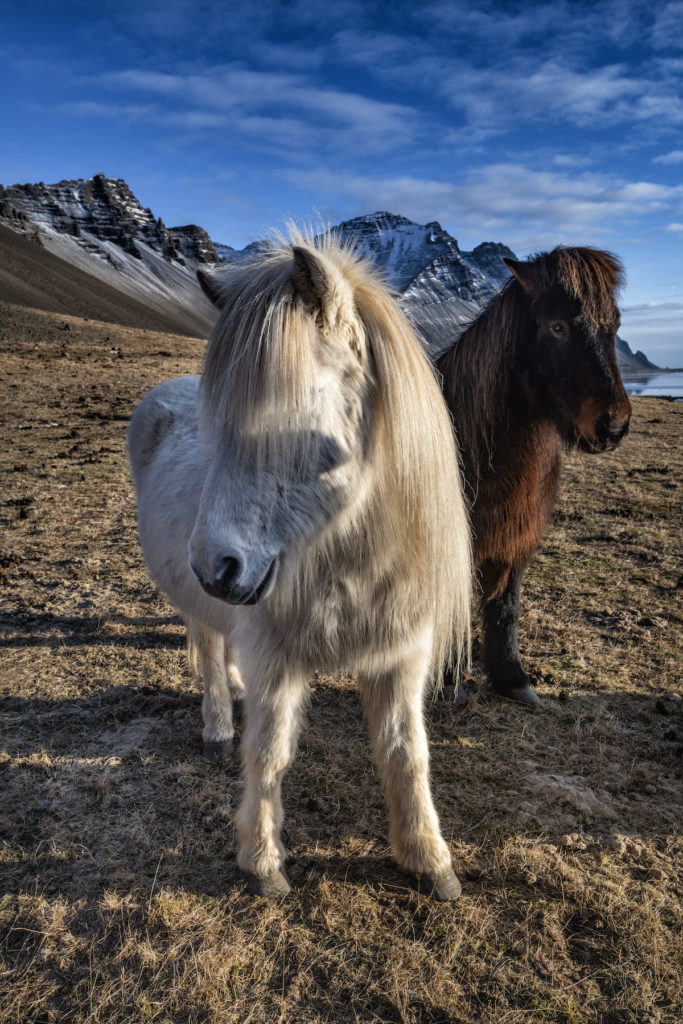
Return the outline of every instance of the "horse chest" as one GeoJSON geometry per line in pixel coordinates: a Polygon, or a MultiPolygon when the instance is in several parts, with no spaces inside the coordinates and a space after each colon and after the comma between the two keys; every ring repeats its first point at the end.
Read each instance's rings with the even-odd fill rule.
{"type": "Polygon", "coordinates": [[[560,439],[554,431],[539,430],[522,439],[516,439],[516,457],[510,456],[510,439],[503,440],[497,448],[494,462],[481,474],[472,509],[472,517],[475,539],[475,561],[479,565],[488,560],[504,563],[524,563],[540,544],[551,511],[555,503],[559,481],[561,457],[560,439]]]}
{"type": "Polygon", "coordinates": [[[407,589],[394,574],[371,574],[366,563],[335,572],[332,568],[320,572],[309,584],[310,592],[302,594],[301,599],[280,624],[281,634],[308,669],[355,670],[370,654],[399,645],[413,632],[424,614],[419,601],[411,600],[407,589]]]}

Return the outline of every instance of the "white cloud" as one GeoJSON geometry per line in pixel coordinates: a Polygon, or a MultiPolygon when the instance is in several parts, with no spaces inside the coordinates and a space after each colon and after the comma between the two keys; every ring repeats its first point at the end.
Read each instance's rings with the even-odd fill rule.
{"type": "Polygon", "coordinates": [[[348,176],[324,170],[289,172],[288,179],[309,191],[313,201],[328,201],[331,196],[342,197],[360,213],[386,209],[421,223],[437,220],[455,233],[469,239],[464,244],[473,244],[484,239],[501,240],[520,253],[559,244],[613,244],[624,224],[668,210],[683,200],[683,188],[673,188],[649,182],[630,182],[595,173],[567,174],[555,170],[537,171],[521,165],[509,163],[492,165],[471,170],[462,184],[439,180],[428,180],[407,176],[387,178],[348,176]]]}
{"type": "Polygon", "coordinates": [[[591,68],[571,67],[555,59],[539,64],[530,73],[527,58],[514,60],[504,67],[476,69],[464,64],[442,77],[441,92],[455,109],[461,110],[471,123],[509,131],[524,123],[555,123],[559,120],[582,128],[595,129],[643,121],[654,131],[683,122],[683,104],[673,84],[633,73],[626,65],[615,64],[591,68]]]}
{"type": "Polygon", "coordinates": [[[670,152],[653,158],[653,163],[665,165],[671,165],[681,163],[683,163],[683,150],[674,150],[670,152]]]}
{"type": "Polygon", "coordinates": [[[473,4],[450,0],[434,3],[422,10],[420,26],[416,33],[369,30],[362,25],[339,32],[333,39],[333,55],[398,89],[414,88],[421,96],[430,91],[463,115],[471,128],[490,135],[512,130],[524,123],[556,124],[559,119],[579,127],[592,129],[643,122],[651,135],[683,122],[683,104],[680,97],[680,71],[674,67],[675,59],[648,60],[647,39],[654,20],[650,5],[636,0],[609,0],[581,7],[580,15],[569,0],[510,8],[491,3],[473,4]],[[609,38],[615,45],[611,61],[604,60],[604,43],[609,38]],[[637,47],[641,58],[633,60],[633,46],[637,47]]]}
{"type": "Polygon", "coordinates": [[[673,2],[665,3],[657,13],[652,32],[652,44],[659,49],[670,49],[683,50],[683,2],[679,0],[673,0],[673,2]]]}
{"type": "Polygon", "coordinates": [[[316,152],[321,146],[334,149],[359,147],[365,153],[392,150],[413,143],[419,129],[419,119],[415,110],[407,105],[382,101],[339,89],[318,87],[304,75],[278,72],[265,72],[232,65],[208,69],[202,73],[173,74],[134,69],[102,75],[98,81],[121,94],[155,98],[156,102],[170,105],[167,114],[160,113],[160,120],[205,128],[219,122],[237,132],[244,131],[253,136],[255,126],[259,124],[264,133],[260,140],[264,147],[292,149],[294,140],[316,152]],[[288,126],[292,128],[294,135],[288,135],[288,126]]]}

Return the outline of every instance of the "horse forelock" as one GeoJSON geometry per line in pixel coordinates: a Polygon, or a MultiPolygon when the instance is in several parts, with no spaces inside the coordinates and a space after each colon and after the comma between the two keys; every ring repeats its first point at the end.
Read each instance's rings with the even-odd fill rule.
{"type": "Polygon", "coordinates": [[[316,356],[318,333],[315,320],[295,297],[292,282],[292,247],[274,243],[264,247],[246,263],[228,270],[223,278],[221,312],[208,344],[204,361],[201,389],[201,418],[204,437],[220,444],[228,441],[236,464],[241,460],[260,476],[279,467],[285,477],[291,473],[293,463],[322,440],[320,433],[311,430],[317,387],[318,364],[316,356]]]}
{"type": "Polygon", "coordinates": [[[557,286],[579,303],[584,321],[594,333],[614,327],[616,315],[616,296],[624,281],[624,269],[620,260],[612,253],[588,247],[564,247],[560,246],[548,253],[542,253],[533,258],[539,292],[543,293],[557,286]]]}

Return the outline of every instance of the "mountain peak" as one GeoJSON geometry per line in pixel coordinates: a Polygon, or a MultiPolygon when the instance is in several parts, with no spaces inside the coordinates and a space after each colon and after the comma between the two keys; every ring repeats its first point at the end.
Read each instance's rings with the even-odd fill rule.
{"type": "Polygon", "coordinates": [[[38,230],[51,235],[67,235],[75,238],[82,249],[110,262],[117,263],[118,253],[109,246],[116,246],[124,253],[138,259],[142,258],[143,247],[150,249],[166,260],[184,265],[187,258],[200,265],[216,265],[220,260],[207,233],[194,225],[168,230],[160,217],[156,218],[149,208],[143,208],[124,179],[107,177],[101,170],[91,178],[64,180],[52,185],[13,185],[0,190],[0,216],[10,223],[31,222],[38,230]]]}
{"type": "Polygon", "coordinates": [[[514,256],[507,247],[493,243],[485,243],[469,254],[461,251],[456,240],[436,220],[421,225],[404,217],[383,211],[343,222],[335,229],[344,240],[351,241],[383,270],[391,283],[402,295],[402,305],[427,341],[435,349],[444,346],[498,290],[509,273],[502,256],[514,256]]]}
{"type": "Polygon", "coordinates": [[[208,233],[193,225],[169,230],[148,208],[143,208],[124,179],[110,178],[101,171],[90,178],[68,179],[52,184],[0,186],[0,223],[40,243],[53,254],[178,322],[185,329],[203,332],[210,328],[213,314],[196,281],[196,268],[217,265],[220,261],[208,233]]]}
{"type": "Polygon", "coordinates": [[[362,215],[343,222],[338,226],[346,232],[356,227],[363,229],[369,224],[373,224],[380,230],[389,230],[394,229],[403,225],[410,225],[413,223],[408,218],[385,211],[379,211],[369,215],[362,215]]]}

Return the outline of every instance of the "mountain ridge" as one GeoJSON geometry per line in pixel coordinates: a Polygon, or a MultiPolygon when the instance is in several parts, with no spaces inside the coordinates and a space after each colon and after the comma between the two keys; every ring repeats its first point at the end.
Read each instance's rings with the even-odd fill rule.
{"type": "MultiPolygon", "coordinates": [[[[138,201],[124,179],[108,178],[101,172],[88,179],[66,179],[55,184],[0,185],[0,225],[39,243],[50,253],[137,303],[149,307],[166,322],[176,323],[179,332],[207,336],[216,315],[195,279],[197,269],[213,271],[253,253],[256,242],[240,250],[213,240],[203,228],[192,224],[170,228],[138,201]]],[[[516,258],[513,251],[500,242],[484,241],[471,250],[461,250],[457,241],[436,220],[420,225],[399,214],[382,211],[345,220],[332,229],[346,242],[352,242],[381,268],[398,294],[403,308],[422,336],[432,355],[448,346],[510,277],[503,258],[516,258]]],[[[633,353],[626,342],[618,338],[618,357],[622,370],[657,369],[642,352],[633,353]]],[[[15,281],[16,294],[28,294],[25,283],[15,281]]]]}

